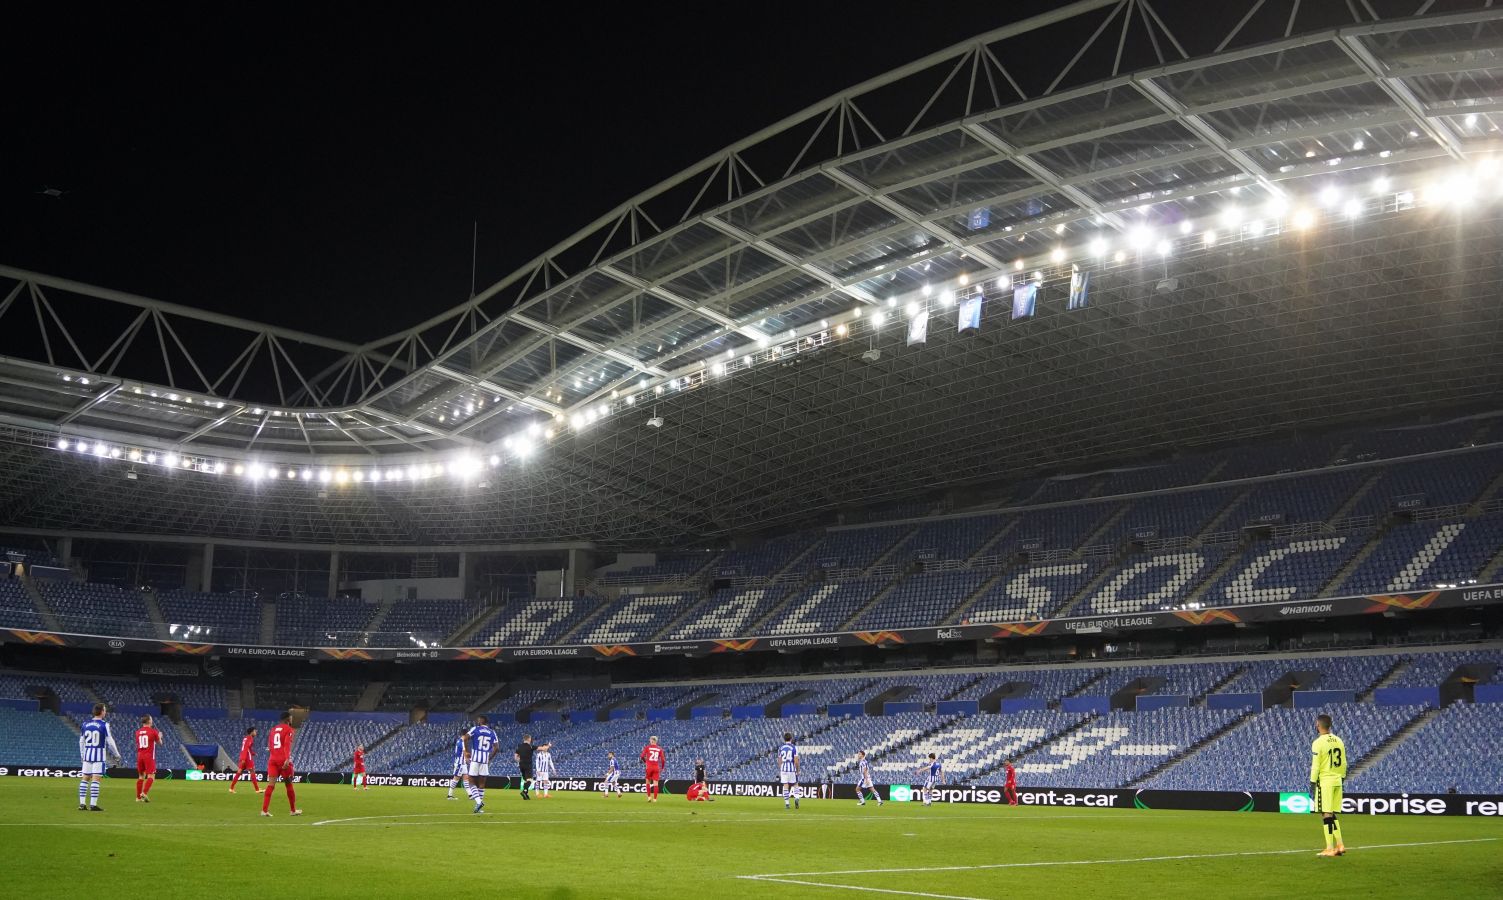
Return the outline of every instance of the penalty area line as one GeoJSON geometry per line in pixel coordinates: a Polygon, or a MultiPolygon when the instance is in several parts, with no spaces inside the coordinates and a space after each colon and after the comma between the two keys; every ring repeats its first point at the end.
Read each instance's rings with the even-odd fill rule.
{"type": "MultiPolygon", "coordinates": [[[[1243,851],[1199,854],[1183,854],[1145,857],[1074,860],[1058,860],[945,866],[814,871],[783,873],[738,875],[737,879],[795,884],[835,889],[961,900],[984,900],[979,898],[804,880],[800,879],[852,875],[917,873],[1118,864],[1304,854],[1315,855],[1317,851],[1307,848],[1287,850],[1243,851]]],[[[1475,838],[1467,839],[1379,844],[1350,848],[1357,851],[1495,842],[1500,838],[1475,838]]]]}

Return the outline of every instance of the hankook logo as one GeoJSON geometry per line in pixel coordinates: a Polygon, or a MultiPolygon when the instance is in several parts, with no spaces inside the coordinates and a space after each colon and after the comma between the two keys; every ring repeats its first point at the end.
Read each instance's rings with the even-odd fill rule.
{"type": "Polygon", "coordinates": [[[1294,606],[1287,606],[1280,609],[1279,615],[1304,614],[1329,613],[1333,610],[1333,604],[1318,604],[1314,605],[1294,606]]]}

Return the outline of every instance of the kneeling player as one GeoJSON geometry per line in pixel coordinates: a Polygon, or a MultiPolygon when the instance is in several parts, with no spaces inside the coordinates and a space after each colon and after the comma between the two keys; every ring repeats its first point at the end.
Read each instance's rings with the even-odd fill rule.
{"type": "Polygon", "coordinates": [[[713,802],[714,798],[710,794],[708,788],[705,761],[700,757],[695,764],[695,779],[691,787],[691,795],[688,799],[692,800],[713,802]]]}
{"type": "Polygon", "coordinates": [[[136,798],[137,802],[150,802],[148,794],[154,782],[157,765],[155,757],[156,748],[161,742],[161,733],[153,727],[153,718],[149,715],[142,715],[141,720],[141,727],[135,732],[134,739],[137,755],[137,766],[136,798]]]}
{"type": "Polygon", "coordinates": [[[257,729],[249,726],[243,739],[236,774],[228,791],[232,794],[236,792],[235,787],[242,776],[247,774],[252,783],[255,793],[260,794],[262,790],[257,779],[257,773],[254,758],[254,740],[257,734],[257,729]]]}

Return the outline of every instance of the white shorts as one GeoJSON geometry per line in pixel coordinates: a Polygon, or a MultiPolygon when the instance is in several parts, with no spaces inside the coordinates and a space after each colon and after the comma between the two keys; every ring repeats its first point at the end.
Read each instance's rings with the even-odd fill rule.
{"type": "Polygon", "coordinates": [[[782,773],[780,777],[780,784],[787,785],[797,785],[798,781],[798,778],[796,774],[782,773]]]}
{"type": "Polygon", "coordinates": [[[547,784],[551,782],[551,775],[543,773],[535,773],[534,783],[547,784]]]}
{"type": "Polygon", "coordinates": [[[467,767],[462,758],[455,760],[453,767],[453,774],[457,776],[462,776],[467,774],[467,767]]]}
{"type": "Polygon", "coordinates": [[[619,778],[619,774],[613,773],[606,776],[605,781],[606,785],[614,785],[618,783],[619,778]]]}
{"type": "Polygon", "coordinates": [[[102,760],[97,762],[83,762],[81,765],[81,773],[84,775],[104,775],[105,764],[102,760]]]}
{"type": "Polygon", "coordinates": [[[483,777],[489,775],[489,762],[482,763],[471,761],[468,765],[468,775],[471,777],[483,777]]]}
{"type": "Polygon", "coordinates": [[[874,790],[874,783],[869,780],[867,781],[858,783],[857,787],[861,790],[874,790]]]}

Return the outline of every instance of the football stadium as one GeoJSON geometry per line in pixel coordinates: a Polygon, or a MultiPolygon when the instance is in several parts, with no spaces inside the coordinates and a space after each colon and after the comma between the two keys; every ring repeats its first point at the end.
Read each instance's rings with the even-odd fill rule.
{"type": "Polygon", "coordinates": [[[650,188],[630,183],[548,239],[554,246],[460,302],[421,302],[377,339],[301,330],[21,265],[0,264],[0,837],[8,895],[433,897],[480,889],[515,897],[1164,896],[1503,896],[1503,11],[1489,0],[1081,0],[1009,17],[951,47],[887,59],[884,73],[783,117],[745,112],[743,138],[650,188]]]}

